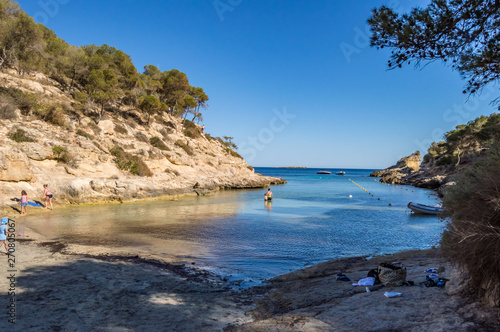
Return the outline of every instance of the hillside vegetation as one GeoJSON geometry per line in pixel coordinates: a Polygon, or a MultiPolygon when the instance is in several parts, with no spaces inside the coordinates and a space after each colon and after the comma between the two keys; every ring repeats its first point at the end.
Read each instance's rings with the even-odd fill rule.
{"type": "Polygon", "coordinates": [[[203,120],[201,110],[207,108],[208,97],[201,87],[191,86],[186,74],[176,69],[163,72],[153,65],[146,65],[140,74],[128,55],[122,51],[106,44],[99,46],[95,45],[71,46],[44,25],[35,23],[13,0],[0,0],[0,69],[15,69],[20,76],[36,72],[41,73],[58,83],[58,88],[68,96],[72,96],[74,100],[67,108],[56,105],[40,105],[34,95],[2,89],[0,96],[3,105],[2,114],[7,117],[13,117],[13,107],[19,107],[25,114],[34,114],[45,120],[56,121],[60,114],[68,114],[74,111],[80,111],[92,116],[97,124],[105,112],[118,112],[117,105],[124,105],[134,107],[147,116],[147,125],[154,114],[164,112],[185,118],[190,117],[191,121],[203,120]]]}
{"type": "Polygon", "coordinates": [[[22,190],[37,198],[43,184],[48,183],[53,191],[56,203],[80,203],[130,200],[184,194],[202,194],[225,188],[257,188],[285,182],[281,179],[257,175],[237,152],[231,137],[211,137],[197,122],[202,120],[201,110],[207,109],[208,98],[202,88],[191,86],[186,75],[178,70],[161,71],[153,65],[145,66],[143,73],[138,72],[127,54],[108,45],[71,46],[42,24],[37,24],[11,0],[0,0],[0,209],[15,214],[16,204],[12,203],[22,190]]]}
{"type": "Polygon", "coordinates": [[[470,162],[483,154],[484,151],[489,149],[500,137],[500,114],[493,114],[489,116],[481,116],[466,124],[457,126],[456,129],[448,132],[444,136],[445,140],[437,143],[433,142],[427,153],[423,159],[423,163],[427,166],[448,166],[450,169],[470,162]]]}

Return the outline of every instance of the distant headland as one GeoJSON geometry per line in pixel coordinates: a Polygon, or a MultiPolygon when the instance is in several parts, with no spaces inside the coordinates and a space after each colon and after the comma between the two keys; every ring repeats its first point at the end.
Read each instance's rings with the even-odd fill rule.
{"type": "Polygon", "coordinates": [[[271,168],[280,169],[307,169],[307,167],[299,167],[289,166],[287,167],[273,167],[271,168]]]}

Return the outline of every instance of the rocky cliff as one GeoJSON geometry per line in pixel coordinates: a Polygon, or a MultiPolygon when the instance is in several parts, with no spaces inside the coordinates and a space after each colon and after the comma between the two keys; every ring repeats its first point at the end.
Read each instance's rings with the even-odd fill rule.
{"type": "Polygon", "coordinates": [[[381,177],[380,182],[395,184],[402,184],[431,189],[437,189],[446,184],[449,180],[449,170],[445,167],[433,167],[425,163],[421,164],[422,157],[418,151],[408,156],[401,158],[395,165],[380,171],[374,171],[369,175],[373,177],[381,177]]]}
{"type": "Polygon", "coordinates": [[[65,204],[131,200],[183,194],[202,194],[221,189],[238,188],[256,188],[285,183],[283,179],[263,176],[255,172],[238,154],[219,139],[203,134],[200,126],[167,113],[153,115],[149,123],[133,106],[113,105],[113,112],[106,112],[100,121],[96,121],[95,112],[76,108],[74,99],[59,89],[58,83],[41,74],[20,77],[13,71],[0,73],[0,88],[4,92],[0,98],[0,209],[12,212],[13,198],[19,198],[22,190],[26,190],[30,200],[40,200],[43,192],[43,184],[47,183],[54,193],[55,202],[65,204]],[[24,109],[4,96],[7,90],[36,98],[38,109],[24,109]]]}

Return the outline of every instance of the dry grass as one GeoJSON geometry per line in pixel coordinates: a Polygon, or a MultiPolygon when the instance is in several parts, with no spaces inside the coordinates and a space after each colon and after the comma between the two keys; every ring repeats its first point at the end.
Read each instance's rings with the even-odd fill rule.
{"type": "Polygon", "coordinates": [[[153,174],[152,172],[144,162],[139,156],[130,154],[131,153],[125,152],[121,147],[115,146],[109,152],[115,157],[114,160],[118,168],[122,170],[128,171],[132,174],[140,176],[152,176],[153,174]]]}
{"type": "Polygon", "coordinates": [[[445,209],[445,217],[449,217],[447,224],[447,228],[443,234],[442,243],[443,255],[452,262],[466,269],[470,273],[472,289],[480,295],[484,295],[500,305],[500,172],[500,147],[492,147],[485,157],[464,170],[457,176],[456,185],[449,189],[443,201],[443,205],[445,209]]]}

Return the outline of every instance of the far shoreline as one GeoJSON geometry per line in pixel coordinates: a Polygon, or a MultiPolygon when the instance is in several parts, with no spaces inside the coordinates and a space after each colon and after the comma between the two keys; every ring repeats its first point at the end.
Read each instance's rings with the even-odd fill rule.
{"type": "Polygon", "coordinates": [[[285,167],[272,167],[270,168],[279,169],[307,169],[307,167],[293,166],[287,166],[285,167]]]}

